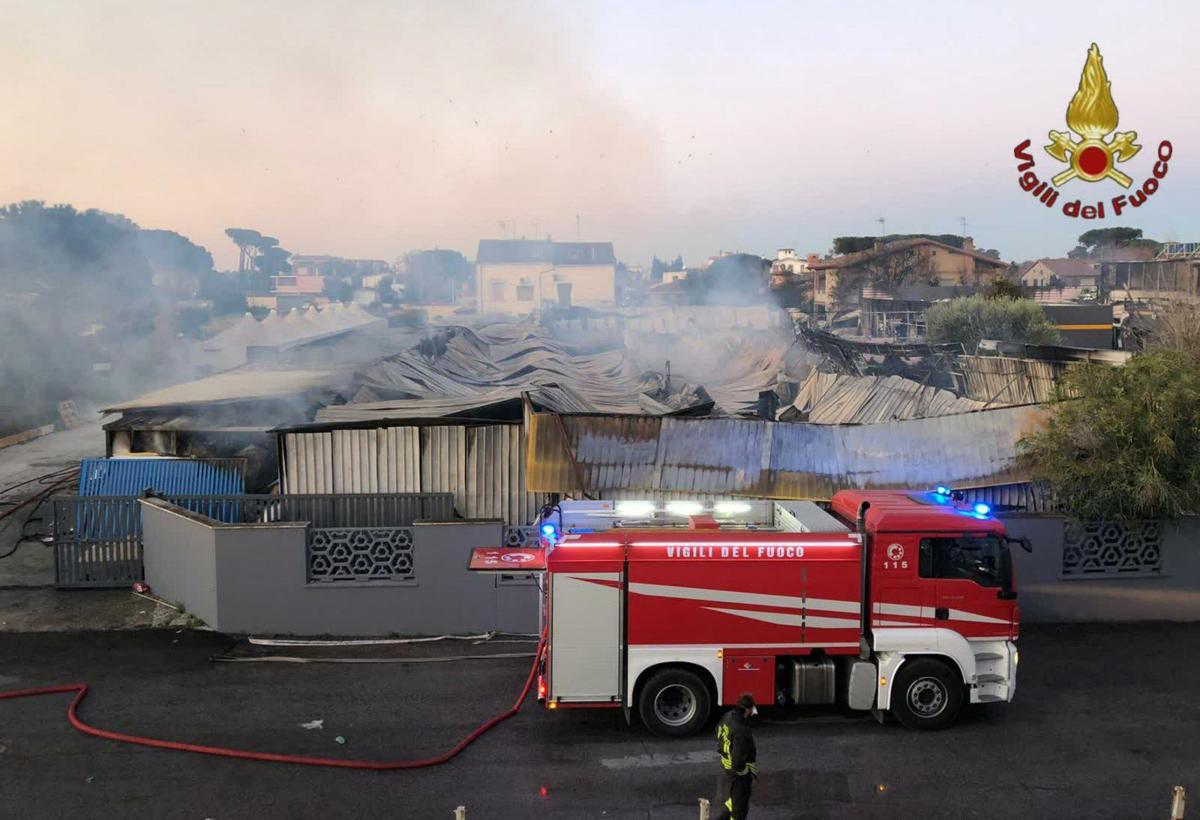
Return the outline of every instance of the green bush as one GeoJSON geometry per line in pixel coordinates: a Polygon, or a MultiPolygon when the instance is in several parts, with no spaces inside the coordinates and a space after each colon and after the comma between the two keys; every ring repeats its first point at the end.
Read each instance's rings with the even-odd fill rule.
{"type": "Polygon", "coordinates": [[[1047,318],[1039,305],[1029,300],[1002,298],[986,298],[979,294],[934,304],[926,314],[927,340],[934,344],[960,342],[968,353],[973,352],[978,342],[984,339],[1035,344],[1056,344],[1060,338],[1054,326],[1047,318]]]}
{"type": "Polygon", "coordinates": [[[1123,367],[1082,364],[1071,368],[1059,381],[1060,399],[1051,405],[1052,411],[1045,428],[1025,436],[1020,443],[1020,458],[1034,479],[1045,483],[1057,505],[1070,514],[1088,520],[1156,519],[1200,511],[1200,364],[1195,357],[1177,351],[1155,351],[1138,356],[1123,367]]]}

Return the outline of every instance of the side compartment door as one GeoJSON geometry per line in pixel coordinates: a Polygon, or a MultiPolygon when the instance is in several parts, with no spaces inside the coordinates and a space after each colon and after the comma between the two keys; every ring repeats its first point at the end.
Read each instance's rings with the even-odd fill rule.
{"type": "Polygon", "coordinates": [[[550,613],[550,699],[565,702],[598,702],[619,700],[621,693],[622,661],[621,643],[623,578],[621,572],[564,572],[552,574],[550,613]]]}

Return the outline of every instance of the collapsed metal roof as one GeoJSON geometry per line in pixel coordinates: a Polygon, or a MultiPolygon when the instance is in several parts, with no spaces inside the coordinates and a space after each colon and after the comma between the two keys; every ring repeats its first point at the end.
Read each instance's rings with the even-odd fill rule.
{"type": "Polygon", "coordinates": [[[626,338],[620,346],[590,352],[529,322],[492,322],[446,328],[413,348],[360,369],[353,377],[356,388],[349,403],[321,408],[316,421],[324,423],[449,416],[463,414],[515,401],[526,393],[537,407],[563,413],[599,413],[660,415],[684,412],[735,415],[755,412],[759,394],[777,384],[790,342],[779,334],[762,339],[710,337],[626,338]],[[672,372],[672,360],[694,362],[689,373],[672,372]]]}
{"type": "Polygon", "coordinates": [[[775,418],[781,421],[804,421],[817,424],[869,424],[916,418],[927,418],[979,411],[988,406],[983,402],[957,396],[952,392],[898,376],[871,376],[859,377],[813,371],[802,384],[793,403],[780,411],[775,418]]]}
{"type": "Polygon", "coordinates": [[[537,492],[609,493],[618,490],[654,492],[677,491],[772,498],[827,499],[840,488],[901,488],[939,485],[984,486],[1027,481],[1015,459],[1020,436],[1040,425],[1044,409],[1037,407],[1015,407],[942,417],[853,426],[801,424],[745,419],[532,415],[527,433],[527,490],[537,492]]]}

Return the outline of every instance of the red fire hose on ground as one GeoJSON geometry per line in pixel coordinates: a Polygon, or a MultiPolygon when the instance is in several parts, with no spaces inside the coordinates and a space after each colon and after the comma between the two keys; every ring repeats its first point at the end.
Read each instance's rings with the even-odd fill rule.
{"type": "Polygon", "coordinates": [[[423,768],[441,765],[451,760],[489,730],[516,714],[521,708],[533,684],[545,644],[545,633],[540,638],[532,667],[518,698],[509,709],[486,721],[443,754],[426,759],[398,761],[369,761],[282,754],[202,745],[144,737],[105,730],[86,723],[78,716],[78,708],[89,690],[88,684],[82,683],[0,692],[0,700],[73,692],[77,693],[68,708],[67,717],[72,726],[81,732],[100,738],[143,746],[224,757],[312,766],[383,771],[423,768]]]}

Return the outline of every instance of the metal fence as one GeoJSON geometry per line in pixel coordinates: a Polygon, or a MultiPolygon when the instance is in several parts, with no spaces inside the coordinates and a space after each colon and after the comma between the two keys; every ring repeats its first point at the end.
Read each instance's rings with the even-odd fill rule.
{"type": "MultiPolygon", "coordinates": [[[[164,496],[172,504],[223,523],[309,522],[314,528],[407,527],[417,520],[450,520],[454,518],[453,496],[448,493],[400,493],[396,494],[297,495],[164,496]]],[[[61,496],[53,499],[56,586],[63,588],[125,587],[143,578],[141,520],[137,497],[61,496]]]]}

